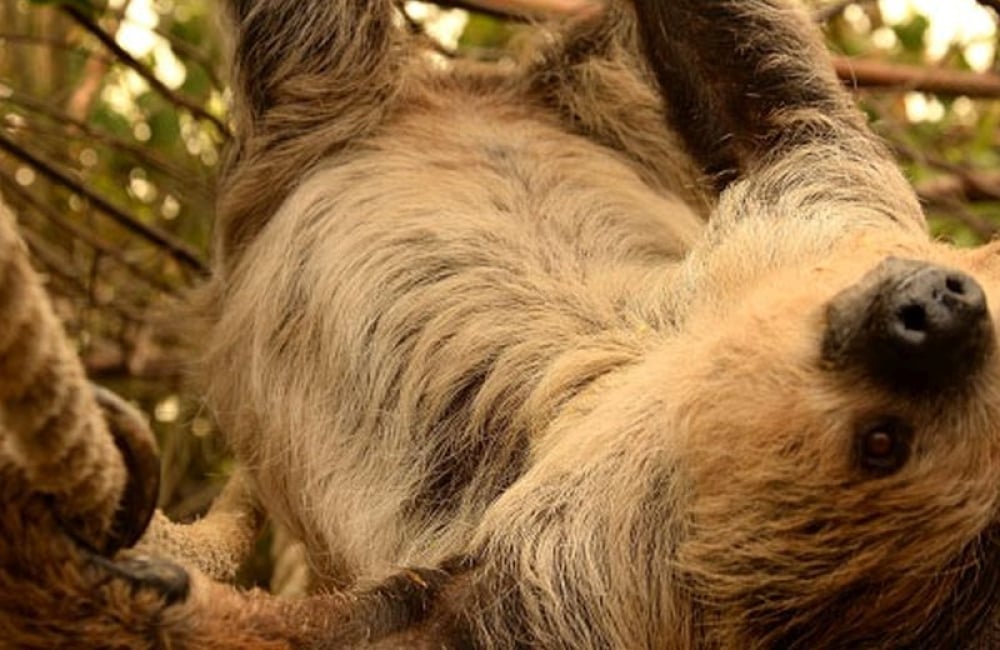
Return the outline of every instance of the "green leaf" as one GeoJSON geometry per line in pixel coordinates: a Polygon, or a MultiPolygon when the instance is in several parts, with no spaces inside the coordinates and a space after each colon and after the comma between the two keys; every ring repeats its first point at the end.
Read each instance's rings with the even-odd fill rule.
{"type": "Polygon", "coordinates": [[[492,48],[501,48],[509,42],[514,29],[507,23],[482,14],[471,13],[465,29],[459,41],[460,47],[471,47],[487,49],[492,48]]]}
{"type": "Polygon", "coordinates": [[[906,23],[902,23],[893,27],[895,33],[905,51],[910,52],[923,52],[925,45],[924,37],[929,27],[929,21],[925,16],[918,14],[906,23]]]}

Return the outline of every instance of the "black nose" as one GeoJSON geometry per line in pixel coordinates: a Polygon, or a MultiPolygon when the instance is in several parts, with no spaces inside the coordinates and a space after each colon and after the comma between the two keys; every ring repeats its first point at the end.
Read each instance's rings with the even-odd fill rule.
{"type": "Polygon", "coordinates": [[[992,349],[994,337],[984,292],[975,280],[962,272],[917,261],[889,258],[863,278],[859,283],[836,296],[827,307],[827,326],[823,351],[825,359],[837,365],[850,365],[863,370],[872,377],[899,388],[937,388],[951,385],[972,374],[980,367],[992,349]]]}

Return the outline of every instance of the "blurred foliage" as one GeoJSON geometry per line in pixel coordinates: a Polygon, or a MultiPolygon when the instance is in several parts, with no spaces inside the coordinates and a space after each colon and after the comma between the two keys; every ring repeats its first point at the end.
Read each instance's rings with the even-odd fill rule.
{"type": "Polygon", "coordinates": [[[135,10],[139,3],[74,0],[67,2],[11,0],[0,5],[0,193],[17,214],[38,267],[45,273],[57,310],[64,319],[93,378],[138,402],[151,416],[164,447],[164,505],[182,518],[203,510],[218,488],[205,478],[224,470],[221,444],[211,435],[211,426],[192,404],[178,399],[184,371],[175,336],[165,324],[168,306],[205,273],[213,204],[213,183],[225,134],[224,88],[220,81],[221,45],[210,3],[191,0],[157,0],[135,10]],[[145,40],[134,55],[97,37],[99,31],[114,45],[145,40]],[[218,120],[195,114],[192,106],[218,120]]]}
{"type": "MultiPolygon", "coordinates": [[[[887,89],[857,88],[856,94],[878,132],[889,142],[924,202],[932,231],[937,236],[962,245],[973,245],[995,237],[1000,227],[1000,104],[1000,93],[977,95],[958,92],[939,94],[923,93],[903,85],[887,89]]],[[[968,58],[970,46],[994,52],[983,75],[997,79],[998,65],[995,52],[997,44],[995,2],[983,2],[983,20],[993,21],[993,32],[966,43],[953,42],[929,48],[931,20],[919,11],[912,12],[901,21],[888,24],[876,2],[864,2],[846,6],[826,23],[826,32],[832,50],[854,57],[896,64],[921,66],[929,71],[956,77],[973,69],[968,58]]],[[[989,32],[989,26],[977,25],[978,31],[989,32]]],[[[813,2],[819,6],[829,3],[813,2]]]]}
{"type": "MultiPolygon", "coordinates": [[[[0,193],[15,210],[37,263],[93,377],[140,404],[150,416],[163,446],[163,504],[170,515],[184,519],[203,511],[215,495],[230,466],[208,417],[183,389],[185,351],[172,329],[177,300],[207,272],[214,180],[228,134],[222,48],[214,2],[198,0],[6,0],[0,4],[0,193]]],[[[911,82],[872,89],[859,77],[857,95],[876,127],[893,146],[926,203],[935,234],[967,245],[993,237],[1000,226],[1000,155],[997,126],[1000,116],[1000,93],[969,96],[956,80],[955,90],[938,96],[919,92],[919,75],[911,82]]],[[[952,44],[940,56],[928,57],[929,19],[918,12],[890,25],[875,2],[815,2],[833,51],[850,57],[961,75],[969,70],[968,47],[952,44]]],[[[406,22],[412,32],[424,32],[439,58],[470,57],[492,61],[504,58],[530,25],[485,12],[470,14],[407,1],[406,22]]],[[[259,566],[250,581],[260,580],[267,568],[259,566]]]]}

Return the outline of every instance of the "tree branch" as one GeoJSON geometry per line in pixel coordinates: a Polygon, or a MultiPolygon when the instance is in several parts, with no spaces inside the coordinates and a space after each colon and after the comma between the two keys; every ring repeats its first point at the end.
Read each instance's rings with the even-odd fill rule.
{"type": "MultiPolygon", "coordinates": [[[[948,95],[964,95],[981,98],[1000,98],[1000,75],[989,73],[976,73],[947,69],[888,63],[872,60],[835,57],[834,66],[839,77],[854,88],[882,88],[895,90],[906,89],[948,95]]],[[[431,0],[440,6],[461,8],[485,13],[501,19],[516,20],[525,16],[546,13],[567,13],[583,9],[588,4],[570,0],[431,0]]],[[[848,5],[867,0],[839,1],[818,10],[813,16],[819,21],[826,20],[843,11],[848,5]]],[[[1000,0],[979,0],[982,4],[995,8],[1000,7],[1000,0]]]]}
{"type": "Polygon", "coordinates": [[[956,199],[939,198],[922,195],[917,187],[918,195],[922,200],[944,212],[949,217],[957,220],[974,233],[982,241],[987,242],[993,240],[1000,232],[1000,228],[992,222],[970,210],[966,204],[956,199]]]}
{"type": "Polygon", "coordinates": [[[947,172],[953,176],[957,188],[967,200],[977,200],[1000,201],[1000,173],[994,172],[984,172],[972,170],[929,153],[921,149],[915,149],[903,143],[902,138],[893,138],[893,144],[897,157],[935,169],[947,172]]]}
{"type": "Polygon", "coordinates": [[[176,290],[163,281],[160,277],[150,273],[125,257],[119,248],[102,240],[88,230],[62,217],[56,209],[40,200],[24,189],[14,180],[0,171],[0,187],[3,187],[5,196],[14,197],[23,204],[29,206],[58,228],[89,246],[97,252],[108,257],[122,266],[129,272],[152,287],[169,295],[176,295],[176,290]]]}
{"type": "Polygon", "coordinates": [[[208,268],[194,249],[182,240],[152,225],[143,223],[84,186],[80,182],[31,153],[0,133],[0,149],[5,151],[34,168],[52,181],[69,189],[87,199],[94,207],[131,232],[156,245],[179,263],[203,275],[208,275],[208,268]]]}
{"type": "Polygon", "coordinates": [[[198,65],[206,74],[211,85],[218,91],[222,91],[225,87],[210,59],[205,53],[190,43],[176,36],[159,25],[151,30],[169,43],[171,48],[183,58],[198,65]]]}
{"type": "Polygon", "coordinates": [[[9,95],[0,100],[8,102],[28,112],[37,113],[59,125],[75,128],[84,136],[115,150],[129,154],[141,164],[170,178],[176,189],[182,187],[186,193],[195,192],[203,199],[209,199],[209,191],[203,182],[192,183],[191,174],[180,169],[150,147],[136,144],[95,127],[84,121],[75,118],[37,99],[13,90],[9,95]]]}
{"type": "Polygon", "coordinates": [[[449,8],[457,8],[476,12],[504,20],[526,21],[533,17],[543,16],[547,14],[569,14],[594,8],[594,3],[586,0],[431,0],[434,4],[449,8]]]}
{"type": "MultiPolygon", "coordinates": [[[[1000,201],[1000,171],[987,172],[962,169],[956,169],[949,165],[946,169],[951,173],[919,182],[915,186],[918,192],[923,196],[936,201],[942,201],[949,199],[973,202],[980,201],[1000,201]]],[[[932,161],[924,161],[928,166],[942,168],[939,164],[932,161]]]]}
{"type": "Polygon", "coordinates": [[[113,58],[96,53],[86,48],[78,46],[56,38],[9,32],[0,32],[0,42],[5,42],[33,47],[43,47],[78,55],[83,58],[99,61],[105,63],[113,63],[113,58]]]}
{"type": "Polygon", "coordinates": [[[980,4],[993,10],[1000,16],[1000,0],[977,0],[979,4],[980,4]]]}
{"type": "Polygon", "coordinates": [[[989,73],[976,73],[950,69],[887,63],[872,60],[837,57],[834,61],[834,66],[839,77],[854,88],[883,88],[897,90],[912,90],[947,95],[962,95],[981,98],[1000,98],[1000,75],[989,73]]]}
{"type": "MultiPolygon", "coordinates": [[[[80,273],[72,269],[67,269],[59,255],[53,251],[50,245],[45,242],[35,233],[29,230],[21,230],[20,234],[29,248],[33,257],[44,269],[72,287],[78,293],[86,297],[93,304],[91,293],[88,288],[79,277],[80,273]]],[[[136,323],[145,323],[147,319],[135,308],[129,305],[114,302],[100,307],[108,307],[125,320],[136,323]]]]}
{"type": "Polygon", "coordinates": [[[147,67],[122,48],[116,41],[91,19],[78,9],[70,5],[62,5],[62,11],[68,15],[86,31],[96,38],[123,64],[137,73],[157,92],[172,103],[187,110],[197,117],[205,120],[211,123],[223,137],[228,139],[231,135],[226,124],[193,101],[169,88],[147,67]]]}

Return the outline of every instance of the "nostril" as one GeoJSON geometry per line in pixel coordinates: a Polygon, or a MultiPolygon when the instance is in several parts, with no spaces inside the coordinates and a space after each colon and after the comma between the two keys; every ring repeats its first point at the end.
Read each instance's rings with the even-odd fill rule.
{"type": "Polygon", "coordinates": [[[961,277],[950,276],[946,278],[945,285],[947,290],[952,293],[960,296],[964,296],[966,292],[965,284],[961,277]]]}
{"type": "Polygon", "coordinates": [[[927,313],[923,306],[916,304],[910,304],[901,308],[898,313],[898,319],[902,324],[905,330],[912,332],[924,332],[927,328],[927,313]]]}
{"type": "Polygon", "coordinates": [[[994,346],[994,334],[985,294],[975,279],[957,270],[944,268],[919,261],[890,258],[877,267],[858,283],[836,296],[827,309],[827,329],[823,344],[823,358],[833,361],[856,363],[873,376],[903,390],[936,388],[957,384],[961,378],[971,376],[989,356],[994,346]]]}

